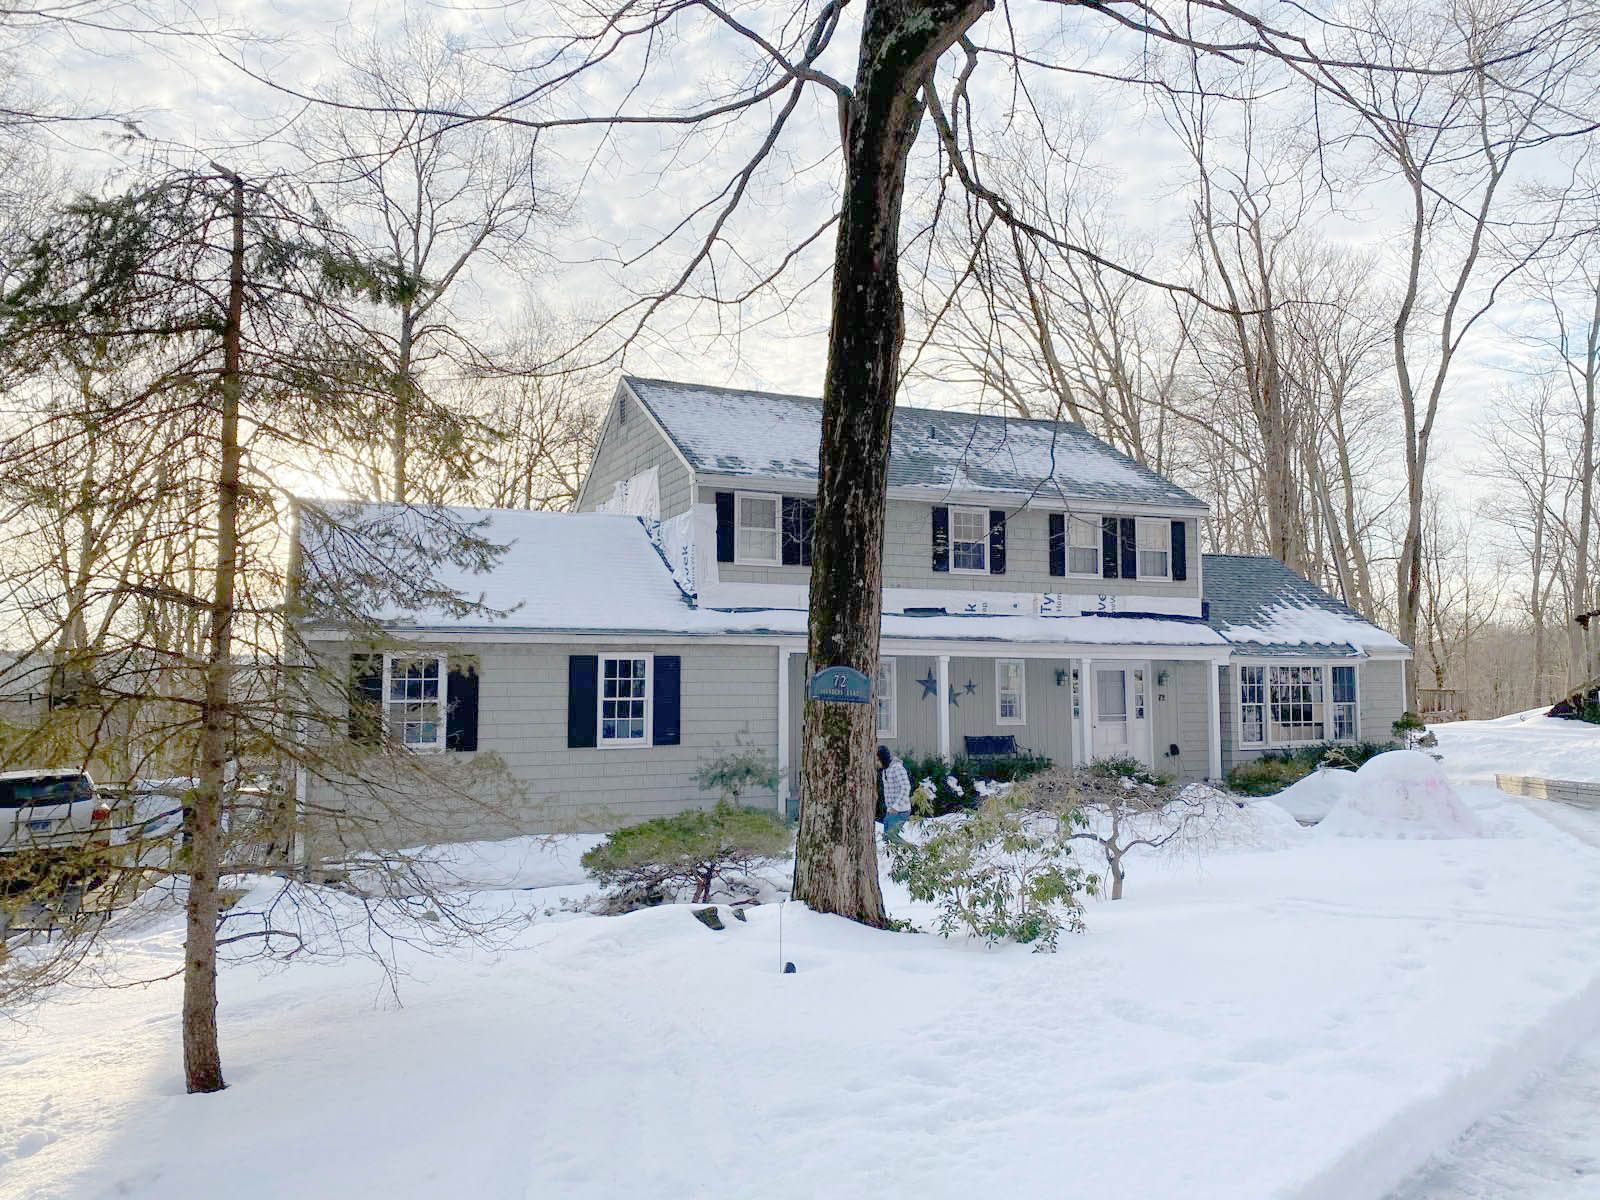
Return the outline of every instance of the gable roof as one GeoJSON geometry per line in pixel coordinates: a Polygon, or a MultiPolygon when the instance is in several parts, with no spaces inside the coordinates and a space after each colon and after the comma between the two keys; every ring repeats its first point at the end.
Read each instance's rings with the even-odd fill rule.
{"type": "Polygon", "coordinates": [[[1207,624],[1249,654],[1327,657],[1356,656],[1372,652],[1405,653],[1407,648],[1400,641],[1276,559],[1268,556],[1208,554],[1203,556],[1203,588],[1207,609],[1207,624]]]}
{"type": "MultiPolygon", "coordinates": [[[[890,489],[922,489],[932,493],[1000,492],[1090,503],[1104,501],[1206,511],[1205,503],[1073,423],[897,406],[894,414],[888,482],[890,489]]],[[[813,482],[817,479],[822,402],[816,398],[624,376],[626,387],[647,408],[694,471],[710,475],[813,482]]]]}

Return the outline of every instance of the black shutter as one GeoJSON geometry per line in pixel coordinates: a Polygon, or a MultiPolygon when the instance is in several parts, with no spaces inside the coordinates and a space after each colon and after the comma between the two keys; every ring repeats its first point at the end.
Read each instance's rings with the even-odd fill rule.
{"type": "Polygon", "coordinates": [[[734,531],[735,509],[735,493],[718,491],[715,495],[716,518],[717,522],[716,543],[718,562],[733,562],[735,557],[735,536],[734,531]]]}
{"type": "Polygon", "coordinates": [[[1137,551],[1136,518],[1122,518],[1120,524],[1121,574],[1124,579],[1134,579],[1138,577],[1137,562],[1137,551]]]}
{"type": "Polygon", "coordinates": [[[569,655],[568,708],[568,748],[583,748],[596,746],[598,667],[598,657],[594,655],[569,655]]]}
{"type": "Polygon", "coordinates": [[[1054,576],[1064,576],[1066,572],[1066,516],[1061,513],[1050,513],[1049,518],[1049,575],[1054,576]]]}
{"type": "Polygon", "coordinates": [[[446,749],[450,751],[470,752],[478,749],[479,677],[477,660],[470,658],[458,659],[448,659],[447,697],[449,706],[446,719],[446,749]]]}
{"type": "Polygon", "coordinates": [[[348,738],[357,744],[374,746],[383,741],[382,683],[383,673],[383,658],[381,654],[353,654],[351,660],[348,724],[348,738]]]}
{"type": "Polygon", "coordinates": [[[1174,581],[1185,581],[1187,577],[1186,521],[1174,519],[1171,524],[1171,576],[1174,581]]]}
{"type": "Polygon", "coordinates": [[[655,655],[653,663],[652,704],[652,740],[654,745],[678,745],[680,741],[680,657],[675,655],[655,655]]]}
{"type": "Polygon", "coordinates": [[[1115,579],[1119,577],[1119,526],[1118,519],[1114,517],[1102,517],[1102,550],[1103,578],[1115,579]]]}
{"type": "Polygon", "coordinates": [[[932,570],[936,572],[949,572],[949,509],[943,506],[935,506],[932,510],[932,570]]]}
{"type": "Polygon", "coordinates": [[[1004,574],[1006,569],[1006,513],[1002,510],[989,510],[989,570],[991,574],[1004,574]]]}
{"type": "Polygon", "coordinates": [[[784,565],[810,566],[811,562],[811,542],[815,518],[815,502],[806,497],[782,497],[782,539],[781,560],[784,565]]]}

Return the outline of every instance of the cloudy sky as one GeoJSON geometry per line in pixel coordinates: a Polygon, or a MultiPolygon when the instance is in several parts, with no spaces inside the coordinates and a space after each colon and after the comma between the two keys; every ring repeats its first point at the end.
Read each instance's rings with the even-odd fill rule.
{"type": "MultiPolygon", "coordinates": [[[[39,34],[20,56],[36,90],[83,110],[133,113],[148,142],[114,140],[99,126],[76,126],[53,135],[55,150],[87,185],[169,143],[255,163],[285,155],[281,131],[303,106],[289,92],[320,94],[339,65],[339,50],[364,37],[393,38],[406,21],[427,21],[450,32],[481,65],[487,92],[509,97],[526,82],[517,72],[548,52],[551,13],[540,3],[464,7],[362,1],[341,7],[308,0],[243,0],[234,4],[163,9],[163,15],[215,34],[210,42],[123,31],[143,20],[137,7],[115,8],[120,30],[59,29],[39,34]]],[[[601,135],[586,129],[546,135],[539,144],[549,180],[567,210],[518,264],[480,272],[471,301],[485,318],[508,320],[525,304],[584,318],[616,312],[632,293],[662,284],[680,268],[686,239],[670,240],[664,252],[637,257],[719,189],[766,128],[760,115],[685,141],[656,127],[601,135]]],[[[661,311],[627,355],[629,370],[816,393],[826,350],[826,275],[832,236],[823,236],[794,260],[783,287],[736,308],[682,302],[661,311]]],[[[1081,78],[1034,80],[1047,111],[1077,113],[1094,129],[1081,176],[1123,228],[1159,243],[1175,241],[1182,227],[1186,158],[1141,88],[1081,78]]],[[[831,100],[818,90],[806,101],[724,236],[714,284],[724,295],[736,292],[814,230],[836,196],[837,130],[831,100]]],[[[560,111],[665,110],[742,81],[751,58],[730,35],[701,31],[664,47],[671,69],[637,77],[638,60],[625,55],[560,102],[560,111]]],[[[1505,305],[1469,348],[1441,421],[1440,442],[1456,474],[1468,470],[1474,453],[1474,431],[1498,392],[1530,367],[1529,352],[1503,331],[1527,314],[1514,303],[1505,305]]],[[[1043,4],[1026,9],[1025,50],[1042,58],[1097,70],[1122,68],[1141,48],[1043,4]]],[[[1384,254],[1394,243],[1400,213],[1385,210],[1394,194],[1380,187],[1336,196],[1318,209],[1316,220],[1328,238],[1384,254]]],[[[989,64],[980,96],[999,139],[1016,110],[1004,73],[989,64]]],[[[848,79],[855,37],[843,30],[828,69],[848,79]]],[[[929,187],[931,156],[920,146],[914,189],[929,187]]],[[[788,8],[769,4],[740,10],[763,21],[788,8]]],[[[993,40],[1009,36],[993,16],[982,31],[993,40]]],[[[961,396],[923,394],[918,400],[961,403],[961,396]]]]}

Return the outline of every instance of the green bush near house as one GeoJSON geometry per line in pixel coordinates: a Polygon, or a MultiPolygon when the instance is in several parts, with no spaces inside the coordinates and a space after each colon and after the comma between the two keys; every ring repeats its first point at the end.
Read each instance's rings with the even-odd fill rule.
{"type": "Polygon", "coordinates": [[[780,783],[776,761],[762,750],[746,747],[740,747],[701,764],[695,776],[698,786],[705,791],[715,791],[731,804],[738,805],[745,793],[752,791],[776,791],[780,783]]]}
{"type": "Polygon", "coordinates": [[[1228,773],[1227,782],[1232,790],[1250,796],[1270,796],[1291,785],[1320,767],[1356,769],[1376,755],[1401,748],[1394,742],[1359,742],[1355,743],[1315,743],[1289,750],[1265,752],[1255,760],[1238,764],[1228,773]]]}
{"type": "Polygon", "coordinates": [[[935,755],[905,755],[902,759],[914,790],[926,779],[934,785],[931,810],[923,815],[940,816],[977,807],[981,798],[977,786],[978,781],[1013,782],[1029,778],[1050,768],[1053,764],[1048,757],[1031,753],[1020,753],[1015,755],[975,758],[961,755],[947,763],[935,755]]]}
{"type": "Polygon", "coordinates": [[[1114,756],[1096,759],[1090,762],[1085,769],[1090,775],[1106,779],[1125,778],[1137,783],[1163,789],[1172,783],[1172,777],[1152,770],[1131,756],[1114,756]]]}
{"type": "Polygon", "coordinates": [[[749,877],[756,871],[792,854],[792,834],[779,816],[769,809],[742,808],[723,801],[710,810],[695,810],[655,819],[614,831],[604,842],[583,854],[581,865],[612,892],[610,910],[619,912],[679,898],[679,893],[692,888],[692,902],[708,901],[713,888],[752,896],[757,890],[749,877]]]}

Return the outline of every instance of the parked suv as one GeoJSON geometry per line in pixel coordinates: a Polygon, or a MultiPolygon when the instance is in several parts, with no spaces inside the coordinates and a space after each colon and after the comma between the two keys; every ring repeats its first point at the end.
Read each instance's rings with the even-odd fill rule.
{"type": "Polygon", "coordinates": [[[74,770],[0,772],[0,856],[67,853],[109,843],[110,806],[99,795],[92,780],[85,772],[74,770]]]}

